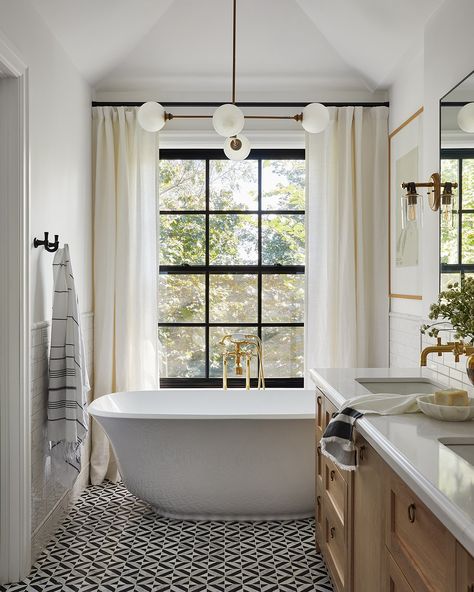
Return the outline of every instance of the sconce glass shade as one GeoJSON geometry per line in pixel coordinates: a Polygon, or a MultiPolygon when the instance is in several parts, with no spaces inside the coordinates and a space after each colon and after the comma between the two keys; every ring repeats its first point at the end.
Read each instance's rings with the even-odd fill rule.
{"type": "Polygon", "coordinates": [[[241,132],[244,126],[244,115],[240,109],[236,105],[230,104],[223,104],[217,108],[213,115],[212,122],[213,120],[213,126],[216,132],[220,135],[227,138],[235,136],[241,132]]]}
{"type": "Polygon", "coordinates": [[[250,143],[246,136],[242,135],[226,138],[224,146],[224,152],[229,159],[238,161],[246,159],[250,152],[251,148],[250,143]]]}
{"type": "Polygon", "coordinates": [[[468,133],[474,133],[474,103],[471,102],[463,106],[458,113],[457,118],[458,124],[460,129],[468,133]]]}
{"type": "Polygon", "coordinates": [[[453,215],[454,201],[454,197],[452,191],[451,184],[447,183],[441,196],[441,216],[442,224],[446,227],[453,227],[454,218],[453,215]]]}
{"type": "Polygon", "coordinates": [[[145,130],[149,132],[156,132],[162,129],[166,122],[165,117],[165,110],[163,106],[156,102],[146,102],[138,108],[137,118],[139,125],[145,130]]]}
{"type": "Polygon", "coordinates": [[[402,228],[407,230],[409,223],[417,223],[418,220],[422,224],[422,201],[421,196],[417,193],[415,183],[407,183],[406,192],[401,198],[401,210],[402,228]]]}
{"type": "Polygon", "coordinates": [[[325,130],[329,123],[330,118],[328,109],[326,106],[319,103],[312,103],[303,108],[303,114],[302,125],[305,131],[309,133],[319,133],[325,130]]]}

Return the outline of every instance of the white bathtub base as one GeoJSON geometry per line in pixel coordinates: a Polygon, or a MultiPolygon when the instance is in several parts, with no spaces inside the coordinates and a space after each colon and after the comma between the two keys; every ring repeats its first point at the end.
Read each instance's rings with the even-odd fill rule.
{"type": "Polygon", "coordinates": [[[160,515],[168,518],[192,520],[294,520],[314,514],[314,458],[315,448],[313,396],[310,391],[274,391],[230,393],[222,391],[170,391],[123,393],[103,397],[91,405],[91,414],[99,421],[112,443],[124,482],[129,491],[146,502],[160,515]],[[245,416],[245,408],[254,411],[245,416]],[[195,410],[200,409],[202,419],[195,410]],[[139,410],[134,412],[132,405],[139,410]]]}

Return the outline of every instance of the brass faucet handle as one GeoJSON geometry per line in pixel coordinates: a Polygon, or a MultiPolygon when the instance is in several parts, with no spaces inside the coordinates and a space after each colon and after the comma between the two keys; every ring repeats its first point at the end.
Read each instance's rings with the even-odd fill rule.
{"type": "Polygon", "coordinates": [[[453,350],[454,358],[456,363],[459,362],[459,359],[461,355],[465,352],[465,346],[463,342],[459,341],[460,342],[455,341],[453,345],[453,350]]]}

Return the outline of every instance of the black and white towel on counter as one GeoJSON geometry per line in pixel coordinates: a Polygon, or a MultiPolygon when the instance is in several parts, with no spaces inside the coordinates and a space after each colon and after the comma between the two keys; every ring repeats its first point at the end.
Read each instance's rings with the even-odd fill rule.
{"type": "Polygon", "coordinates": [[[397,415],[407,413],[415,413],[419,411],[416,398],[422,393],[406,395],[384,393],[380,394],[367,394],[347,400],[341,409],[335,414],[328,424],[321,440],[321,452],[343,470],[356,470],[356,449],[353,439],[353,431],[357,420],[366,414],[389,415],[397,415]]]}

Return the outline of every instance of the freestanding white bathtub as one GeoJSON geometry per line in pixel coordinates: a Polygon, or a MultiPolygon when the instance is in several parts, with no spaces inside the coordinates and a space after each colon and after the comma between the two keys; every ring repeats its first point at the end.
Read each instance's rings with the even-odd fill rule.
{"type": "Polygon", "coordinates": [[[117,457],[121,474],[126,486],[131,492],[151,505],[161,515],[174,518],[239,520],[286,519],[309,516],[314,513],[314,393],[308,390],[271,389],[263,391],[204,389],[182,390],[168,389],[157,391],[122,392],[103,396],[89,405],[89,411],[107,433],[117,457]]]}

